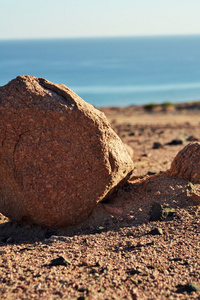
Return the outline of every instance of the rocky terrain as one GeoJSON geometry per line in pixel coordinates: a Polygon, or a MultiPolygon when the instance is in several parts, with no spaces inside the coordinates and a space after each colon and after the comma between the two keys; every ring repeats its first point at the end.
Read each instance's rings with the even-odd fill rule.
{"type": "Polygon", "coordinates": [[[198,169],[198,159],[194,165],[190,164],[190,158],[185,162],[191,171],[190,179],[170,176],[175,173],[168,171],[174,158],[185,146],[192,142],[199,145],[200,137],[200,114],[199,103],[185,105],[162,107],[152,107],[106,108],[102,110],[106,115],[114,130],[129,148],[135,167],[131,179],[113,195],[105,201],[99,203],[87,220],[79,225],[57,230],[51,230],[31,225],[20,225],[12,222],[2,215],[0,222],[0,291],[1,299],[108,299],[200,299],[200,215],[199,200],[200,182],[193,182],[192,169],[198,169]]]}

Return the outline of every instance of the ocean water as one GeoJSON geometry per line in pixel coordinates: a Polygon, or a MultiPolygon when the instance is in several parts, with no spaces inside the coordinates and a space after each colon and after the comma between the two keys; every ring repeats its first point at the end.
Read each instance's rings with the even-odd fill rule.
{"type": "Polygon", "coordinates": [[[94,38],[39,40],[26,40],[0,41],[0,86],[5,84],[12,79],[19,75],[26,74],[45,78],[56,83],[62,83],[66,85],[74,91],[86,101],[97,107],[108,106],[118,106],[141,105],[149,103],[162,103],[168,101],[178,103],[178,102],[195,101],[200,99],[200,36],[171,36],[166,37],[134,37],[112,38],[94,38]]]}

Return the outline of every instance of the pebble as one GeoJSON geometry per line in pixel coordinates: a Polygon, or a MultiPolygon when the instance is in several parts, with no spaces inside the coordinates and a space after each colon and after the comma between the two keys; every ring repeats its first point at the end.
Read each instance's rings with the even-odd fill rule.
{"type": "Polygon", "coordinates": [[[159,142],[154,142],[153,147],[153,149],[158,149],[163,148],[163,145],[159,142]]]}
{"type": "Polygon", "coordinates": [[[68,266],[66,265],[71,265],[71,262],[65,258],[61,256],[55,259],[51,260],[51,265],[54,266],[63,265],[68,266]]]}
{"type": "Polygon", "coordinates": [[[132,131],[128,134],[130,136],[134,136],[135,135],[135,131],[134,130],[132,131]]]}
{"type": "Polygon", "coordinates": [[[147,233],[150,235],[163,235],[163,230],[159,227],[157,227],[153,229],[149,232],[147,233]]]}
{"type": "Polygon", "coordinates": [[[183,140],[179,139],[175,139],[170,142],[166,144],[168,145],[172,145],[170,146],[175,145],[182,145],[183,144],[183,140]]]}
{"type": "Polygon", "coordinates": [[[169,216],[173,216],[171,215],[175,214],[176,210],[173,208],[169,207],[165,207],[159,203],[155,203],[152,207],[150,213],[150,221],[156,221],[161,220],[161,221],[165,219],[169,216]]]}
{"type": "Polygon", "coordinates": [[[86,296],[80,296],[76,299],[79,300],[88,300],[90,299],[86,296]]]}
{"type": "Polygon", "coordinates": [[[182,284],[175,286],[177,287],[177,291],[178,293],[182,293],[186,292],[188,293],[195,292],[200,290],[200,287],[192,283],[188,283],[184,285],[180,285],[182,284]]]}

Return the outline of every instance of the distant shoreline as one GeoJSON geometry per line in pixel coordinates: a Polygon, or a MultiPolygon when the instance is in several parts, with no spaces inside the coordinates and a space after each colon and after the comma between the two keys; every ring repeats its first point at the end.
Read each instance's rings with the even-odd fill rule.
{"type": "Polygon", "coordinates": [[[121,106],[113,106],[97,107],[97,109],[102,110],[107,110],[107,109],[111,110],[115,111],[114,110],[118,111],[120,110],[135,109],[135,111],[140,111],[142,110],[148,112],[154,112],[159,111],[157,112],[164,111],[174,111],[193,110],[199,110],[200,112],[200,100],[196,101],[192,101],[179,103],[168,102],[158,103],[150,103],[141,105],[137,105],[121,106]]]}

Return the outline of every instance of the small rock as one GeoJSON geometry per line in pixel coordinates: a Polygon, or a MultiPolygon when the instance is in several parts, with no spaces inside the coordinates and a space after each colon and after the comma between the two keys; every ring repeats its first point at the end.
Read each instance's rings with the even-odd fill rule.
{"type": "Polygon", "coordinates": [[[180,285],[176,286],[177,288],[177,292],[180,293],[186,292],[188,293],[195,292],[200,290],[200,287],[192,283],[188,283],[184,285],[180,285]]]}
{"type": "Polygon", "coordinates": [[[132,136],[134,136],[135,135],[135,131],[133,130],[127,135],[132,136]]]}
{"type": "Polygon", "coordinates": [[[169,216],[171,216],[177,211],[173,208],[169,207],[165,207],[159,203],[155,203],[152,207],[150,213],[150,221],[154,221],[163,220],[167,218],[169,216]]]}
{"type": "Polygon", "coordinates": [[[163,230],[159,227],[157,227],[153,229],[147,234],[152,235],[163,235],[163,230]]]}
{"type": "Polygon", "coordinates": [[[88,288],[84,286],[84,287],[79,288],[78,291],[80,292],[84,292],[88,293],[88,288]]]}
{"type": "Polygon", "coordinates": [[[105,288],[101,287],[98,291],[100,294],[100,292],[103,293],[105,292],[105,288]]]}
{"type": "Polygon", "coordinates": [[[187,197],[191,198],[195,203],[199,204],[200,202],[200,190],[195,187],[190,181],[188,184],[188,189],[186,189],[187,197]]]}
{"type": "Polygon", "coordinates": [[[147,157],[151,157],[153,155],[150,153],[145,153],[140,156],[147,157]]]}
{"type": "Polygon", "coordinates": [[[65,279],[61,279],[59,282],[62,284],[65,284],[66,282],[66,280],[65,279]]]}
{"type": "Polygon", "coordinates": [[[178,262],[184,261],[183,260],[183,259],[179,257],[175,257],[177,258],[172,258],[171,261],[178,262]]]}
{"type": "Polygon", "coordinates": [[[102,265],[103,265],[101,261],[97,261],[95,265],[97,267],[102,267],[102,265]]]}
{"type": "Polygon", "coordinates": [[[186,266],[190,265],[189,262],[185,259],[180,258],[182,257],[175,257],[177,258],[172,258],[171,261],[178,262],[182,264],[182,265],[186,265],[186,266]]]}
{"type": "Polygon", "coordinates": [[[30,246],[20,249],[20,252],[27,251],[25,250],[30,251],[35,250],[35,248],[30,246]]]}
{"type": "Polygon", "coordinates": [[[51,264],[52,266],[65,265],[63,266],[71,265],[71,262],[65,258],[61,256],[55,259],[51,260],[51,264]]]}
{"type": "Polygon", "coordinates": [[[188,137],[187,140],[188,141],[192,142],[200,140],[198,138],[192,135],[188,137]]]}
{"type": "Polygon", "coordinates": [[[185,179],[191,182],[196,183],[200,183],[200,143],[198,142],[192,142],[194,143],[190,143],[181,150],[176,156],[172,162],[171,167],[168,172],[168,175],[172,177],[185,179]]]}
{"type": "Polygon", "coordinates": [[[88,244],[88,239],[86,237],[84,240],[83,238],[83,243],[88,244]]]}
{"type": "Polygon", "coordinates": [[[155,269],[155,266],[151,265],[147,265],[147,268],[153,270],[155,269]]]}
{"type": "Polygon", "coordinates": [[[144,176],[146,176],[149,175],[147,176],[155,175],[159,172],[156,171],[148,171],[146,175],[144,176]]]}
{"type": "Polygon", "coordinates": [[[82,260],[81,263],[82,266],[89,266],[89,264],[86,260],[82,260]]]}
{"type": "Polygon", "coordinates": [[[172,145],[170,146],[175,145],[179,145],[183,144],[183,140],[179,139],[175,139],[170,142],[166,144],[168,145],[172,145]]]}
{"type": "Polygon", "coordinates": [[[137,269],[128,269],[126,272],[127,274],[132,275],[137,275],[135,274],[143,276],[148,276],[148,274],[140,269],[139,268],[137,269]]]}
{"type": "Polygon", "coordinates": [[[154,142],[153,147],[153,149],[159,149],[163,148],[163,145],[159,142],[154,142]]]}

